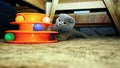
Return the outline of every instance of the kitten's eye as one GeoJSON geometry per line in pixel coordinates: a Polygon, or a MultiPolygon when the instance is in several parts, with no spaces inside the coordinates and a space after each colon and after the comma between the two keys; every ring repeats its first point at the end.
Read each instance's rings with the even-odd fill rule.
{"type": "Polygon", "coordinates": [[[65,21],[64,24],[67,24],[65,21]]]}
{"type": "Polygon", "coordinates": [[[60,18],[59,21],[61,21],[60,18]]]}

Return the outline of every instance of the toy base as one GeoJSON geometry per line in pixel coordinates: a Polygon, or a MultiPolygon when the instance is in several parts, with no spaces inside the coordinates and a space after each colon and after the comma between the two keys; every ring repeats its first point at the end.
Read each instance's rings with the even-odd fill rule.
{"type": "Polygon", "coordinates": [[[5,40],[6,42],[11,43],[50,43],[57,42],[57,40],[51,40],[50,37],[51,39],[51,34],[58,34],[58,32],[52,31],[28,31],[14,30],[7,30],[9,31],[4,31],[8,33],[9,32],[10,32],[14,33],[15,37],[15,39],[11,41],[5,40]]]}
{"type": "Polygon", "coordinates": [[[28,31],[16,30],[8,30],[4,32],[8,33],[7,32],[20,33],[29,33],[27,34],[31,33],[40,34],[38,33],[42,34],[45,33],[49,34],[53,33],[58,34],[58,32],[54,31],[28,31]]]}
{"type": "Polygon", "coordinates": [[[19,44],[34,44],[47,43],[52,43],[59,42],[57,40],[53,40],[51,41],[30,41],[32,42],[28,41],[29,42],[25,41],[4,41],[8,43],[19,44]]]}

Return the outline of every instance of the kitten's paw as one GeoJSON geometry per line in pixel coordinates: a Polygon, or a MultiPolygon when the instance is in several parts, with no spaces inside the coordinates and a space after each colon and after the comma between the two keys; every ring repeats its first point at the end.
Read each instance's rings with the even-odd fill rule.
{"type": "Polygon", "coordinates": [[[64,36],[62,35],[61,35],[56,35],[55,34],[54,39],[60,41],[64,41],[68,39],[64,36]]]}
{"type": "Polygon", "coordinates": [[[45,31],[52,31],[52,26],[49,26],[43,29],[45,31]]]}

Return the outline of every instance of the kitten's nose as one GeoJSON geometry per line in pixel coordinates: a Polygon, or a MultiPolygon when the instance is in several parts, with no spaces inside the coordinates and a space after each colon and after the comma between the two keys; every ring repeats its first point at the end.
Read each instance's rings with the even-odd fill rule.
{"type": "Polygon", "coordinates": [[[59,25],[61,25],[60,22],[59,25]]]}

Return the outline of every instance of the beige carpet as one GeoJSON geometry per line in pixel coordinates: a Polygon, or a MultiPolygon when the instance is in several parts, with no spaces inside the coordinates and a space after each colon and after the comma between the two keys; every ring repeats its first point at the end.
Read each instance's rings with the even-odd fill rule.
{"type": "Polygon", "coordinates": [[[91,38],[83,39],[76,39],[68,41],[64,41],[56,43],[48,44],[11,44],[5,43],[2,41],[0,41],[0,68],[120,68],[120,37],[89,37],[91,38]]]}

